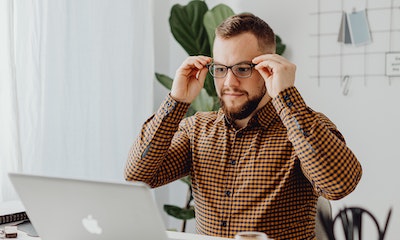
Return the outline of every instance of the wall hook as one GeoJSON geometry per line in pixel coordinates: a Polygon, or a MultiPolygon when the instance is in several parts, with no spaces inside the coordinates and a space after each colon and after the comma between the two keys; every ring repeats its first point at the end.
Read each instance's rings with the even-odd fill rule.
{"type": "Polygon", "coordinates": [[[349,92],[350,78],[350,76],[349,75],[345,75],[342,79],[341,83],[342,83],[343,88],[342,93],[344,96],[347,96],[349,92]]]}

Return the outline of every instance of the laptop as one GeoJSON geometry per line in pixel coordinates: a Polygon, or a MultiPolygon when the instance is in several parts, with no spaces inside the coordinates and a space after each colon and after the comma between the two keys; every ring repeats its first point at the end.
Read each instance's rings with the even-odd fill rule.
{"type": "Polygon", "coordinates": [[[166,229],[149,187],[145,183],[105,182],[63,178],[16,173],[9,173],[9,177],[24,206],[30,220],[42,240],[71,240],[76,239],[95,240],[107,240],[114,239],[125,240],[130,239],[147,240],[159,240],[168,239],[166,229]]]}

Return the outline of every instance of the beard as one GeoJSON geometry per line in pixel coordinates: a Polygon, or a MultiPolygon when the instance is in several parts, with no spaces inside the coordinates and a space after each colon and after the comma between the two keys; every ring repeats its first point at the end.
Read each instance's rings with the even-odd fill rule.
{"type": "MultiPolygon", "coordinates": [[[[257,108],[262,99],[266,93],[266,88],[264,84],[263,87],[259,93],[251,98],[248,99],[245,103],[240,106],[233,108],[229,109],[226,105],[225,101],[224,101],[221,96],[219,99],[221,107],[223,110],[229,122],[233,123],[236,121],[234,120],[239,120],[244,119],[251,115],[257,108]]],[[[237,89],[233,89],[234,91],[239,92],[248,96],[249,96],[248,92],[236,90],[237,89]]],[[[222,91],[222,96],[224,95],[224,91],[222,91]]]]}

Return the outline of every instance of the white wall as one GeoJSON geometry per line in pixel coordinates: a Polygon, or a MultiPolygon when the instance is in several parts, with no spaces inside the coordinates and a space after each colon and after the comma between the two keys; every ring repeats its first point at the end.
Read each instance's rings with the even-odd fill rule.
{"type": "MultiPolygon", "coordinates": [[[[359,159],[363,167],[363,177],[358,187],[354,192],[344,199],[332,202],[335,214],[340,208],[352,206],[361,206],[373,212],[378,218],[379,224],[384,225],[389,208],[393,207],[393,212],[386,239],[396,239],[400,234],[400,229],[395,227],[400,225],[400,181],[396,178],[400,164],[399,138],[400,132],[400,113],[397,105],[400,101],[400,78],[393,78],[391,83],[383,76],[352,79],[349,95],[343,96],[339,78],[328,78],[320,79],[319,84],[316,78],[310,77],[316,73],[316,60],[310,57],[316,52],[316,38],[311,35],[316,32],[317,27],[315,19],[310,13],[316,11],[318,0],[296,1],[283,0],[221,1],[210,0],[206,2],[211,7],[218,3],[226,3],[237,13],[245,11],[251,12],[266,20],[287,45],[287,49],[284,55],[298,66],[296,84],[309,106],[315,110],[323,112],[334,122],[345,137],[349,146],[359,159]]],[[[173,38],[169,30],[168,19],[171,6],[176,3],[187,4],[188,1],[178,1],[174,0],[167,3],[163,1],[155,1],[156,49],[155,48],[156,71],[173,76],[176,69],[187,55],[173,38]]],[[[158,201],[161,205],[167,202],[182,205],[185,197],[185,185],[178,182],[157,190],[158,201]]],[[[168,92],[156,82],[155,109],[168,92]]],[[[368,69],[376,67],[382,67],[382,58],[369,58],[368,69]]],[[[179,228],[181,223],[168,217],[169,227],[179,228]]],[[[339,28],[339,22],[329,22],[330,26],[339,28]]],[[[369,0],[369,4],[387,2],[379,0],[369,0]]],[[[189,227],[193,231],[193,221],[189,227]]],[[[400,51],[399,41],[396,50],[400,51]]],[[[329,4],[326,0],[319,3],[329,4]]]]}

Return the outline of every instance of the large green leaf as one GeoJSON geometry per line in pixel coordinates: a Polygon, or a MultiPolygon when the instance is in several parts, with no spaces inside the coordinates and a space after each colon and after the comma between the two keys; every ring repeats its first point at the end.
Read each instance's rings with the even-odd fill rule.
{"type": "Polygon", "coordinates": [[[205,88],[201,89],[200,93],[196,98],[191,104],[191,108],[192,106],[194,110],[199,111],[212,111],[214,106],[214,101],[213,97],[209,96],[205,89],[203,89],[205,88]]]}
{"type": "Polygon", "coordinates": [[[215,91],[214,79],[211,75],[211,74],[208,73],[206,78],[205,81],[203,88],[204,86],[204,88],[210,96],[217,96],[216,89],[215,91]]]}
{"type": "Polygon", "coordinates": [[[226,19],[234,14],[233,10],[228,6],[224,4],[220,4],[205,13],[203,20],[204,25],[206,29],[210,45],[210,50],[212,54],[212,52],[213,44],[215,36],[215,30],[218,25],[219,25],[226,19]]]}
{"type": "Polygon", "coordinates": [[[185,183],[190,187],[191,187],[191,177],[189,176],[184,176],[186,177],[182,177],[180,180],[185,183]]]}
{"type": "Polygon", "coordinates": [[[171,89],[172,87],[172,85],[173,79],[169,77],[168,76],[163,74],[155,73],[156,79],[164,86],[168,89],[171,89]]]}
{"type": "Polygon", "coordinates": [[[188,220],[193,218],[195,217],[195,213],[194,208],[192,205],[189,209],[183,208],[177,207],[179,206],[169,205],[165,204],[163,208],[166,213],[176,218],[184,220],[188,220]]]}
{"type": "Polygon", "coordinates": [[[197,55],[202,55],[211,56],[210,47],[209,43],[207,40],[207,34],[205,28],[203,24],[203,16],[208,10],[207,4],[203,1],[198,0],[194,0],[183,6],[179,4],[174,5],[171,10],[171,14],[169,20],[171,31],[174,37],[186,51],[190,56],[197,55]]]}
{"type": "Polygon", "coordinates": [[[286,48],[286,45],[282,43],[282,42],[281,38],[277,35],[276,36],[276,52],[278,55],[282,55],[284,52],[286,48]]]}

